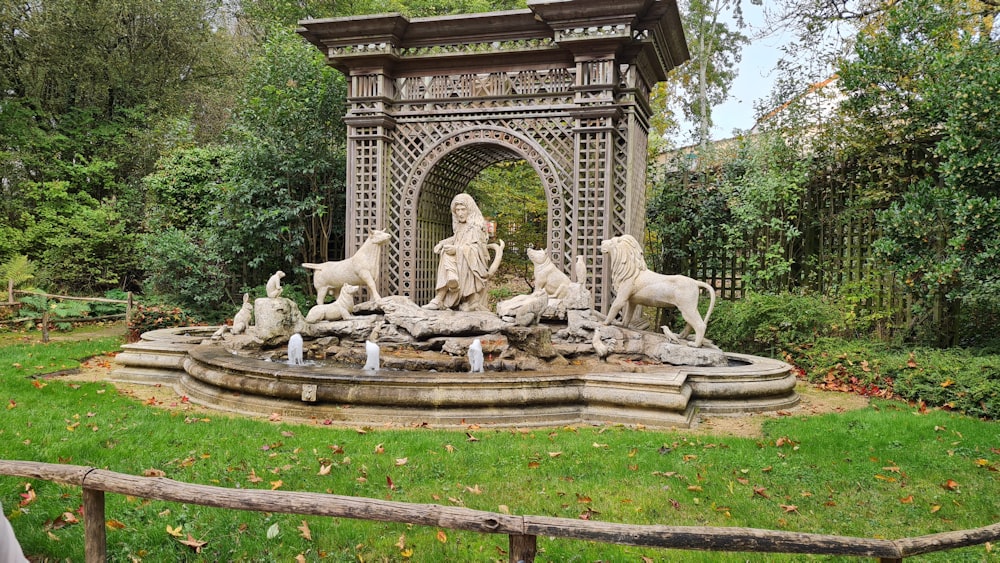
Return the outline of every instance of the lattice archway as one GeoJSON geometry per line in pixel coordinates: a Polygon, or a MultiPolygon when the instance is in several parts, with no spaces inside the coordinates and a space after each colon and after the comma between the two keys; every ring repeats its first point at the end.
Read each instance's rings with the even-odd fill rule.
{"type": "Polygon", "coordinates": [[[383,284],[386,293],[411,296],[417,303],[429,299],[436,259],[430,249],[436,241],[449,235],[448,202],[486,167],[507,160],[527,160],[542,180],[548,203],[548,245],[554,261],[568,270],[576,255],[585,257],[597,307],[606,308],[611,287],[598,248],[603,239],[626,233],[642,238],[645,219],[645,178],[650,88],[689,56],[675,0],[544,0],[528,1],[528,9],[411,20],[396,14],[304,21],[300,33],[324,52],[329,63],[349,76],[349,110],[344,119],[348,129],[347,254],[355,252],[373,228],[389,229],[395,238],[385,257],[383,284]]]}
{"type": "Polygon", "coordinates": [[[547,241],[555,256],[561,259],[564,245],[563,201],[567,195],[557,165],[538,144],[516,132],[496,127],[484,127],[458,131],[430,147],[418,160],[405,184],[400,210],[400,275],[396,292],[411,296],[419,302],[428,301],[433,295],[434,275],[438,259],[432,249],[436,242],[452,235],[449,205],[454,195],[466,190],[470,182],[483,170],[497,163],[524,160],[535,170],[543,186],[549,210],[547,225],[547,241]]]}

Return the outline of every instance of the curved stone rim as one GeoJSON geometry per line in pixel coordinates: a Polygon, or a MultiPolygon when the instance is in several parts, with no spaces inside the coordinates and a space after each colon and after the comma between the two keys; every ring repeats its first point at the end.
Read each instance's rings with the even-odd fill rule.
{"type": "Polygon", "coordinates": [[[743,354],[726,353],[740,364],[721,367],[654,367],[641,372],[617,371],[612,364],[601,370],[564,368],[554,371],[465,373],[457,372],[412,372],[385,370],[370,374],[360,369],[328,366],[293,366],[234,354],[208,342],[197,334],[211,335],[215,327],[188,327],[153,331],[142,335],[142,342],[127,346],[117,359],[123,367],[115,371],[118,380],[139,383],[168,383],[195,402],[216,409],[247,415],[268,415],[275,413],[305,419],[320,419],[338,424],[391,424],[407,426],[431,424],[437,427],[466,427],[471,424],[497,427],[611,423],[652,427],[689,427],[696,413],[736,414],[788,409],[799,403],[792,366],[779,360],[743,354]]]}

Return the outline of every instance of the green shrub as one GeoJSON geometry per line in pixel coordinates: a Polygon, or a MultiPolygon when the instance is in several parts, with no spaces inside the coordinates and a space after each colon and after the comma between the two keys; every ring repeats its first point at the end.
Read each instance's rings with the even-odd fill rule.
{"type": "MultiPolygon", "coordinates": [[[[100,316],[120,314],[125,313],[125,304],[96,302],[92,302],[90,306],[91,313],[95,316],[100,316]]],[[[127,300],[128,294],[124,291],[120,289],[112,289],[104,293],[104,297],[108,299],[121,300],[127,300]]]]}
{"type": "Polygon", "coordinates": [[[787,294],[748,293],[739,301],[718,301],[709,321],[708,333],[713,342],[723,349],[736,352],[757,354],[761,353],[776,354],[792,345],[810,342],[821,336],[840,334],[844,327],[844,314],[830,302],[819,297],[787,294]]]}
{"type": "Polygon", "coordinates": [[[826,338],[811,344],[793,347],[786,355],[786,359],[801,369],[804,377],[826,389],[852,392],[873,396],[903,399],[912,403],[958,411],[973,416],[992,418],[1000,418],[1000,355],[994,354],[974,353],[967,349],[955,348],[945,350],[933,348],[887,349],[882,343],[826,338]]]}

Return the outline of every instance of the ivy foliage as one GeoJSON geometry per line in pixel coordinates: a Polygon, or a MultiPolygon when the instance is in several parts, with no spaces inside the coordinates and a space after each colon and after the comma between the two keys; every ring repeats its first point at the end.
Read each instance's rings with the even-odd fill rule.
{"type": "Polygon", "coordinates": [[[743,287],[747,290],[780,292],[787,287],[789,274],[796,258],[789,250],[801,235],[799,210],[807,179],[808,162],[784,137],[772,132],[765,132],[746,142],[742,147],[737,159],[730,164],[721,187],[726,196],[729,209],[733,220],[724,226],[728,236],[727,245],[730,254],[736,255],[742,275],[743,287]]]}

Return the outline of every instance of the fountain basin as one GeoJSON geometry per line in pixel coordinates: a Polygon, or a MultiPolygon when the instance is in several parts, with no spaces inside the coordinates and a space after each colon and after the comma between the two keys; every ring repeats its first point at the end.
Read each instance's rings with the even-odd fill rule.
{"type": "Polygon", "coordinates": [[[586,367],[570,366],[538,371],[467,373],[382,370],[374,373],[352,368],[314,365],[294,366],[235,354],[205,340],[214,328],[163,329],[144,334],[140,343],[125,345],[117,358],[120,367],[111,374],[114,379],[134,383],[168,384],[191,401],[214,408],[247,415],[279,415],[342,425],[377,425],[463,427],[470,425],[519,427],[609,423],[658,427],[689,427],[698,412],[737,414],[791,408],[799,402],[791,366],[778,360],[740,354],[727,354],[731,365],[716,367],[648,365],[636,370],[609,363],[586,367]]]}

